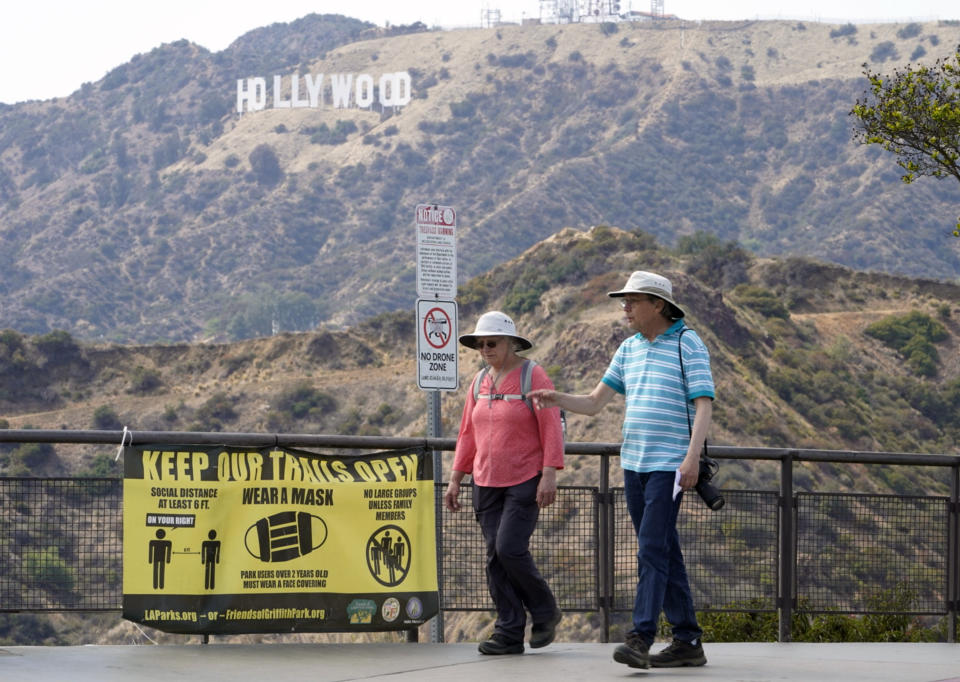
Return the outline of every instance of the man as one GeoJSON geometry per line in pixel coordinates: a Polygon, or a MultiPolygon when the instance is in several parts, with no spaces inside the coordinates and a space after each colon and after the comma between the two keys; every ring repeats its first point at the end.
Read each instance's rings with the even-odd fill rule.
{"type": "Polygon", "coordinates": [[[597,414],[618,392],[626,397],[621,454],[626,502],[638,539],[638,580],[633,614],[633,628],[614,652],[614,660],[634,668],[700,666],[706,663],[676,526],[682,494],[673,495],[675,482],[683,491],[693,488],[698,481],[700,453],[711,421],[714,390],[709,354],[699,336],[683,324],[684,311],[674,301],[670,280],[653,272],[635,271],[622,289],[607,294],[620,300],[630,327],[638,333],[622,342],[603,377],[590,394],[575,395],[540,389],[530,394],[537,406],[544,408],[559,406],[566,410],[589,415],[597,414]],[[661,652],[650,655],[661,610],[672,626],[673,642],[661,652]]]}

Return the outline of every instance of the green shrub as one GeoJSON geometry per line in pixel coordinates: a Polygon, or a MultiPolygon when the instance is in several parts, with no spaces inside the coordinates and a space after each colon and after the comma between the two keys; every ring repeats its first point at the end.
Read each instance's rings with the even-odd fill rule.
{"type": "Polygon", "coordinates": [[[544,278],[539,278],[528,283],[522,279],[516,283],[504,300],[504,305],[505,309],[508,313],[521,314],[528,312],[534,309],[539,305],[540,297],[543,293],[549,289],[549,285],[544,278]]]}
{"type": "Polygon", "coordinates": [[[736,301],[741,304],[758,312],[764,316],[785,319],[789,319],[789,312],[778,296],[772,292],[761,287],[743,284],[736,287],[732,292],[736,301]]]}
{"type": "Polygon", "coordinates": [[[248,158],[252,170],[258,184],[269,187],[276,185],[283,177],[284,174],[280,166],[279,160],[273,148],[269,145],[262,143],[253,149],[248,158]]]}
{"type": "Polygon", "coordinates": [[[829,34],[831,38],[835,38],[840,37],[853,35],[857,33],[857,27],[852,23],[847,23],[839,28],[831,30],[829,34]]]}
{"type": "Polygon", "coordinates": [[[105,430],[114,430],[121,429],[122,425],[118,416],[113,408],[107,405],[103,405],[95,409],[93,416],[93,426],[98,429],[105,430]]]}
{"type": "Polygon", "coordinates": [[[334,412],[337,407],[337,401],[332,396],[313,387],[307,382],[302,382],[276,396],[275,409],[280,413],[298,420],[308,418],[318,422],[327,414],[334,412]]]}
{"type": "Polygon", "coordinates": [[[28,646],[49,645],[61,645],[66,643],[45,615],[22,613],[11,613],[9,614],[0,614],[0,645],[9,646],[24,645],[28,646]]]}
{"type": "Polygon", "coordinates": [[[710,642],[772,642],[778,640],[778,618],[776,613],[766,612],[709,612],[698,614],[698,621],[703,631],[704,639],[710,642]]]}
{"type": "Polygon", "coordinates": [[[887,60],[896,60],[898,56],[894,43],[890,41],[884,41],[875,46],[870,55],[870,61],[873,63],[880,63],[887,60]]]}
{"type": "Polygon", "coordinates": [[[37,585],[54,592],[67,593],[73,590],[75,583],[74,571],[65,560],[61,558],[57,547],[49,547],[41,550],[29,550],[25,552],[23,564],[25,577],[29,583],[37,585]]]}
{"type": "Polygon", "coordinates": [[[52,462],[56,462],[56,451],[51,443],[22,443],[10,452],[8,460],[8,475],[15,476],[26,476],[37,475],[41,469],[45,468],[52,462]]]}
{"type": "MultiPolygon", "coordinates": [[[[916,616],[902,614],[913,609],[914,595],[905,584],[899,584],[868,599],[868,610],[881,612],[859,616],[844,614],[824,614],[816,615],[805,612],[803,603],[792,614],[791,630],[794,642],[911,642],[938,641],[942,639],[937,628],[925,627],[916,616]]],[[[765,604],[755,601],[731,604],[731,608],[757,608],[756,612],[731,611],[698,613],[698,620],[704,632],[704,639],[716,642],[773,642],[778,640],[778,614],[764,609],[765,604]]]]}
{"type": "Polygon", "coordinates": [[[723,242],[713,234],[703,231],[698,231],[691,235],[680,237],[677,242],[676,251],[681,254],[693,256],[688,267],[688,272],[706,284],[723,289],[730,289],[748,280],[747,270],[753,259],[751,254],[735,241],[723,242]]]}
{"type": "Polygon", "coordinates": [[[382,403],[378,408],[368,419],[369,423],[375,426],[388,426],[397,422],[402,417],[402,413],[393,406],[387,403],[382,403]]]}
{"type": "Polygon", "coordinates": [[[879,340],[902,355],[911,371],[920,376],[933,376],[936,372],[939,356],[933,344],[945,340],[948,336],[946,328],[928,315],[917,311],[913,311],[905,315],[890,316],[868,326],[863,333],[879,340]]]}
{"type": "Polygon", "coordinates": [[[107,454],[102,453],[95,456],[89,466],[85,469],[78,472],[79,477],[84,478],[120,478],[120,467],[119,463],[115,461],[115,457],[107,454]]]}
{"type": "Polygon", "coordinates": [[[910,23],[898,30],[896,34],[899,39],[904,40],[919,36],[923,30],[922,25],[918,23],[910,23]]]}
{"type": "Polygon", "coordinates": [[[236,418],[237,414],[234,408],[234,400],[228,396],[225,392],[217,392],[205,401],[205,402],[197,411],[196,418],[201,422],[208,422],[219,426],[219,422],[224,421],[230,421],[236,418]]]}
{"type": "Polygon", "coordinates": [[[904,315],[892,315],[868,326],[865,330],[866,334],[881,341],[886,345],[898,351],[904,348],[913,337],[919,336],[931,342],[937,342],[945,340],[948,336],[946,329],[942,324],[934,320],[930,316],[918,311],[913,311],[904,315]]]}
{"type": "Polygon", "coordinates": [[[159,371],[155,369],[148,369],[138,365],[132,372],[128,391],[132,393],[143,394],[148,393],[160,387],[162,383],[159,371]]]}

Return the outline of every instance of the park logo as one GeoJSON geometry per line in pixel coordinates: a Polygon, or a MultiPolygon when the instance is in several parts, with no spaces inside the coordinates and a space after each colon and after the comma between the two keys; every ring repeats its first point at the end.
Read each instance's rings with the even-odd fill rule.
{"type": "Polygon", "coordinates": [[[353,625],[364,625],[371,624],[376,610],[376,603],[371,599],[354,599],[347,605],[348,622],[353,625]]]}
{"type": "Polygon", "coordinates": [[[385,622],[392,622],[396,620],[400,612],[400,604],[398,598],[390,597],[385,600],[381,608],[381,614],[385,622]]]}

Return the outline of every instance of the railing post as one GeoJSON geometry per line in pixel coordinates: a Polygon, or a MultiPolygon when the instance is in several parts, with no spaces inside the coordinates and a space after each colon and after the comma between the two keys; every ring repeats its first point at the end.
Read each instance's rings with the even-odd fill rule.
{"type": "Polygon", "coordinates": [[[609,643],[610,614],[612,606],[613,592],[612,568],[613,564],[614,544],[612,534],[613,526],[610,522],[612,515],[612,502],[609,483],[609,467],[610,457],[603,453],[600,464],[600,486],[598,504],[598,550],[599,604],[601,620],[601,642],[609,643]]]}
{"type": "Polygon", "coordinates": [[[953,643],[957,642],[957,621],[960,608],[960,465],[953,465],[950,470],[951,474],[950,499],[948,517],[948,559],[947,574],[948,578],[947,595],[947,641],[953,643]]]}
{"type": "Polygon", "coordinates": [[[780,487],[780,495],[779,546],[778,550],[779,560],[778,613],[778,642],[792,642],[792,623],[794,592],[794,569],[796,560],[795,523],[795,508],[793,494],[793,451],[789,451],[781,458],[780,487]]]}

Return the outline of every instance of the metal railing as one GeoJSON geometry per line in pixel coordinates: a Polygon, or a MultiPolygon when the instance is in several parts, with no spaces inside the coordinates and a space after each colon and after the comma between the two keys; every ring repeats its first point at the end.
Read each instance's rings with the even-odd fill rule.
{"type": "MultiPolygon", "coordinates": [[[[718,459],[768,461],[779,467],[779,490],[723,490],[727,506],[715,513],[689,495],[678,522],[695,602],[701,611],[776,612],[780,641],[790,641],[793,613],[897,613],[946,617],[948,641],[955,642],[960,596],[960,456],[943,455],[713,446],[710,453],[718,459]],[[844,492],[796,492],[793,471],[798,462],[926,467],[943,472],[948,495],[875,495],[844,492]],[[892,604],[882,598],[898,587],[909,599],[892,604]]],[[[41,611],[119,611],[122,597],[122,486],[119,478],[0,478],[0,612],[41,611]]],[[[613,443],[567,443],[566,454],[599,458],[598,486],[561,486],[556,503],[543,511],[531,544],[538,564],[566,611],[599,613],[602,641],[609,641],[612,614],[631,611],[636,581],[635,540],[621,489],[611,485],[611,469],[620,445],[613,443]]],[[[246,433],[136,432],[137,443],[264,446],[367,451],[422,447],[435,451],[435,466],[441,611],[491,610],[483,569],[484,547],[472,513],[451,514],[441,509],[440,455],[455,448],[454,439],[246,433]]],[[[123,436],[120,431],[0,430],[0,443],[82,444],[116,446],[123,436]]]]}

